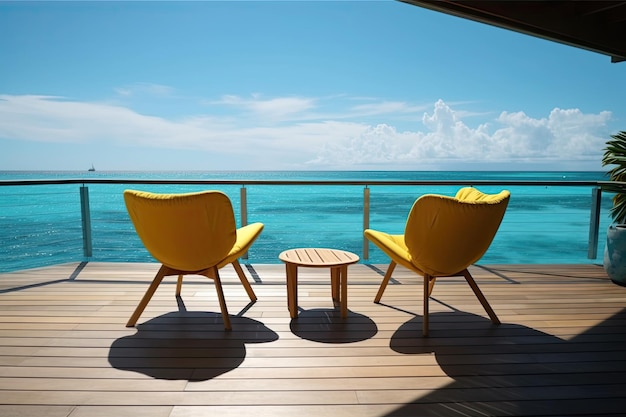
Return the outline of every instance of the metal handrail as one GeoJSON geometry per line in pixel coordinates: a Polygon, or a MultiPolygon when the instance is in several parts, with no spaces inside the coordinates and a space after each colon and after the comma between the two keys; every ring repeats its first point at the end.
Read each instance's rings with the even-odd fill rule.
{"type": "Polygon", "coordinates": [[[123,184],[198,185],[209,184],[224,185],[330,185],[393,186],[404,185],[409,186],[413,185],[426,186],[434,185],[439,186],[453,185],[478,186],[492,185],[511,186],[598,186],[602,188],[619,183],[610,181],[553,181],[511,180],[247,180],[241,179],[233,180],[197,179],[177,180],[157,179],[122,179],[100,178],[77,179],[0,180],[0,186],[33,185],[89,184],[123,184]]]}

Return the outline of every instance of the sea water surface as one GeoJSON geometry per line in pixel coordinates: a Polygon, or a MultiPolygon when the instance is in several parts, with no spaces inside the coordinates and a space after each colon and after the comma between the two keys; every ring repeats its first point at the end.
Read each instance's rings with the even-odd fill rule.
{"type": "MultiPolygon", "coordinates": [[[[611,205],[610,195],[603,195],[597,259],[588,259],[590,215],[593,186],[565,186],[569,181],[602,181],[607,179],[603,172],[504,172],[332,171],[132,172],[70,172],[54,171],[28,172],[0,172],[0,272],[78,261],[154,262],[137,237],[127,215],[122,196],[124,190],[130,188],[156,192],[188,192],[209,189],[221,190],[231,197],[239,225],[241,221],[240,185],[84,184],[88,187],[93,251],[90,257],[84,256],[79,184],[4,186],[1,181],[16,180],[80,179],[143,180],[233,180],[245,182],[251,180],[288,181],[435,181],[460,180],[472,185],[485,181],[557,181],[564,186],[529,185],[476,185],[482,191],[492,193],[507,188],[512,196],[504,219],[492,246],[479,263],[486,264],[601,263],[606,229],[611,221],[608,212],[611,205]]],[[[245,262],[258,263],[279,263],[278,254],[285,249],[296,247],[330,247],[353,251],[368,263],[388,263],[388,258],[370,243],[365,260],[363,233],[364,185],[246,185],[248,222],[265,223],[264,231],[251,249],[245,262]]],[[[460,186],[430,185],[368,185],[371,198],[369,227],[394,233],[402,233],[407,214],[416,198],[427,193],[454,195],[460,186]]]]}

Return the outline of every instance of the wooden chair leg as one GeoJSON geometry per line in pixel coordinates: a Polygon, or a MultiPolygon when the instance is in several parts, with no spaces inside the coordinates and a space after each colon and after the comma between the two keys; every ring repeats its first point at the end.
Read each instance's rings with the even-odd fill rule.
{"type": "Polygon", "coordinates": [[[222,286],[217,267],[214,267],[214,272],[213,270],[214,277],[213,277],[218,298],[225,329],[230,331],[232,328],[227,308],[222,286]]]}
{"type": "Polygon", "coordinates": [[[244,273],[244,272],[239,263],[238,260],[234,260],[232,264],[238,276],[248,295],[251,301],[255,301],[258,299],[257,298],[253,290],[244,273]]]}
{"type": "Polygon", "coordinates": [[[423,284],[423,322],[422,329],[424,337],[427,337],[429,333],[429,306],[430,286],[431,278],[435,278],[425,274],[423,284]]]}
{"type": "Polygon", "coordinates": [[[376,296],[375,297],[374,301],[375,303],[379,303],[391,277],[394,270],[396,266],[396,262],[395,261],[391,261],[387,269],[387,271],[380,286],[376,296]]]}
{"type": "Polygon", "coordinates": [[[428,291],[429,296],[432,295],[433,290],[436,282],[436,277],[432,276],[429,277],[429,283],[428,287],[429,289],[429,293],[428,291]]]}
{"type": "Polygon", "coordinates": [[[175,294],[176,296],[180,296],[181,294],[182,284],[183,280],[183,276],[181,273],[178,277],[176,289],[176,293],[175,294]]]}
{"type": "Polygon", "coordinates": [[[162,265],[156,275],[143,297],[133,313],[127,322],[126,327],[133,327],[136,323],[147,305],[154,294],[157,288],[167,274],[170,270],[167,266],[162,265]]]}
{"type": "Polygon", "coordinates": [[[473,278],[466,268],[463,272],[464,277],[470,286],[492,321],[495,324],[500,324],[499,318],[497,316],[486,299],[473,278]]]}

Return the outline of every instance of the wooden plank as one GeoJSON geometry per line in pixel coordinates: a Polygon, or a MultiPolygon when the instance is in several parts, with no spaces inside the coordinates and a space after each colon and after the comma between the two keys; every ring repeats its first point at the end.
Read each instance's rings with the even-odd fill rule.
{"type": "Polygon", "coordinates": [[[493,265],[472,267],[473,276],[503,323],[493,326],[463,277],[438,280],[431,299],[430,338],[421,337],[421,279],[398,266],[380,304],[372,303],[387,265],[352,265],[349,270],[348,316],[344,320],[332,302],[328,271],[303,268],[299,276],[299,319],[289,319],[284,264],[243,267],[259,299],[251,304],[233,268],[225,268],[222,279],[234,330],[225,332],[212,282],[194,275],[184,281],[181,299],[175,299],[175,278],[159,287],[136,328],[124,327],[159,266],[155,264],[88,263],[63,265],[0,275],[0,416],[142,416],[173,417],[209,415],[236,416],[316,416],[507,415],[598,416],[619,415],[626,406],[622,393],[626,390],[626,290],[610,282],[599,265],[493,265]]]}

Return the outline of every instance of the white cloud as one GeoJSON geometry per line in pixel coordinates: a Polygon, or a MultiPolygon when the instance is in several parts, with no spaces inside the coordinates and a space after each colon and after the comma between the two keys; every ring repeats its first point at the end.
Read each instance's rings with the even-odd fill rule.
{"type": "Polygon", "coordinates": [[[119,96],[127,97],[141,95],[157,96],[164,97],[172,95],[176,91],[172,87],[158,84],[146,83],[135,83],[127,86],[116,88],[115,91],[119,96]]]}
{"type": "Polygon", "coordinates": [[[207,152],[214,158],[232,159],[234,165],[239,160],[258,161],[259,166],[232,166],[237,169],[292,169],[296,168],[321,169],[418,169],[463,168],[463,164],[503,164],[521,162],[528,164],[549,162],[566,164],[572,161],[585,162],[598,168],[602,150],[608,134],[607,125],[612,113],[585,114],[579,109],[554,109],[544,118],[532,118],[521,112],[504,112],[490,122],[471,128],[460,116],[470,112],[457,112],[441,100],[434,103],[431,112],[424,113],[423,107],[400,102],[385,101],[337,109],[333,112],[317,113],[323,100],[318,98],[279,97],[265,100],[258,96],[245,99],[235,96],[222,96],[219,114],[196,115],[173,120],[162,117],[141,114],[127,107],[105,103],[75,101],[59,97],[28,95],[20,96],[0,95],[0,138],[7,139],[17,147],[21,140],[56,143],[98,144],[114,147],[138,147],[207,152]],[[416,116],[413,128],[400,131],[392,122],[395,114],[413,114],[422,113],[421,122],[416,116]],[[227,105],[232,110],[226,114],[223,107],[227,105]]]}
{"type": "Polygon", "coordinates": [[[250,99],[246,99],[236,96],[230,95],[226,95],[213,104],[218,104],[230,106],[237,108],[244,109],[254,114],[259,118],[269,118],[273,121],[281,120],[293,115],[298,114],[311,109],[315,106],[315,100],[309,98],[287,97],[282,97],[265,100],[263,100],[257,95],[250,99]]]}
{"type": "Polygon", "coordinates": [[[498,146],[494,150],[494,155],[504,158],[512,159],[516,156],[523,158],[537,158],[575,160],[582,160],[593,158],[598,160],[608,136],[606,125],[612,114],[606,110],[597,114],[584,114],[578,109],[571,109],[565,110],[554,108],[546,118],[536,119],[529,117],[522,112],[512,113],[503,112],[497,120],[504,126],[494,132],[493,137],[498,146]]]}
{"type": "Polygon", "coordinates": [[[428,169],[446,164],[451,167],[469,163],[499,164],[514,163],[534,163],[583,161],[598,168],[602,150],[608,134],[606,125],[612,114],[607,111],[596,114],[584,114],[578,109],[563,110],[554,109],[547,118],[533,119],[522,112],[512,113],[503,112],[495,122],[501,126],[494,129],[488,124],[482,124],[473,129],[464,123],[452,109],[441,100],[435,103],[432,114],[424,114],[422,121],[427,131],[420,130],[401,132],[386,124],[369,127],[359,136],[336,141],[326,146],[311,163],[332,166],[344,166],[357,165],[375,167],[385,163],[391,169],[428,169]]]}
{"type": "Polygon", "coordinates": [[[370,115],[393,114],[393,113],[404,114],[421,112],[425,110],[425,106],[416,106],[408,104],[404,102],[399,102],[383,101],[380,102],[358,105],[351,108],[350,110],[352,114],[361,116],[370,115]]]}
{"type": "Polygon", "coordinates": [[[16,96],[0,95],[0,137],[9,139],[45,142],[74,143],[83,143],[97,141],[106,141],[110,143],[130,143],[146,146],[164,146],[183,147],[190,142],[190,138],[199,139],[209,133],[209,129],[200,129],[190,124],[174,122],[158,117],[142,115],[124,107],[103,103],[87,103],[68,100],[60,97],[38,96],[16,96]]]}

